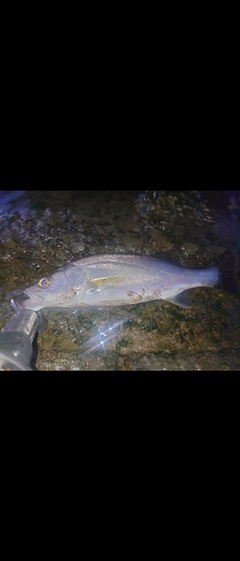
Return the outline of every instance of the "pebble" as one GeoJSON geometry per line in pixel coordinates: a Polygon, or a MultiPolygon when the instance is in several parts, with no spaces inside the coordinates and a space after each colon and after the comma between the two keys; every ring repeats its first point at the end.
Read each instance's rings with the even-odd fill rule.
{"type": "Polygon", "coordinates": [[[181,248],[185,253],[187,255],[195,254],[198,250],[198,246],[196,244],[189,242],[185,242],[187,243],[182,244],[181,248]]]}
{"type": "Polygon", "coordinates": [[[3,241],[1,244],[3,248],[8,249],[12,249],[16,247],[17,245],[17,243],[10,239],[10,240],[3,241]]]}
{"type": "Polygon", "coordinates": [[[77,242],[76,242],[71,245],[71,250],[73,254],[76,254],[80,252],[83,252],[85,248],[85,243],[81,242],[81,241],[77,242]]]}

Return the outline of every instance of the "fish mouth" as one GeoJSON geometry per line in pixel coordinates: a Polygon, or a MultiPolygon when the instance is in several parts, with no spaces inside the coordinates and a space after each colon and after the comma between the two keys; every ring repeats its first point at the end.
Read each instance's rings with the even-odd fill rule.
{"type": "Polygon", "coordinates": [[[26,300],[28,300],[31,298],[28,296],[23,292],[21,293],[15,297],[14,296],[11,300],[11,303],[14,308],[17,312],[26,307],[27,307],[26,302],[26,300]]]}
{"type": "Polygon", "coordinates": [[[35,296],[31,297],[31,293],[30,295],[25,292],[20,293],[22,294],[16,296],[16,297],[11,299],[11,303],[14,308],[17,312],[21,310],[26,308],[35,310],[36,311],[42,309],[45,305],[41,302],[40,304],[35,296]]]}
{"type": "MultiPolygon", "coordinates": [[[[24,293],[22,291],[22,293],[14,298],[11,299],[11,303],[17,313],[22,310],[25,309],[32,309],[32,308],[29,304],[29,300],[31,300],[31,298],[24,293]]],[[[46,319],[43,312],[40,307],[35,307],[34,311],[36,311],[39,318],[39,324],[37,330],[40,331],[45,331],[47,326],[46,319]]]]}

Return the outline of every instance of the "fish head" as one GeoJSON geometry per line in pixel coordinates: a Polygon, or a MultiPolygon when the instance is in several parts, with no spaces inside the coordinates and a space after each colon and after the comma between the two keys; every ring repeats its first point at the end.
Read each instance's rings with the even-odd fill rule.
{"type": "Polygon", "coordinates": [[[77,303],[81,294],[84,290],[86,281],[86,273],[71,263],[63,266],[54,274],[41,278],[37,283],[26,289],[24,291],[25,298],[22,298],[21,307],[31,309],[37,311],[43,308],[50,307],[69,307],[77,305],[77,303]]]}

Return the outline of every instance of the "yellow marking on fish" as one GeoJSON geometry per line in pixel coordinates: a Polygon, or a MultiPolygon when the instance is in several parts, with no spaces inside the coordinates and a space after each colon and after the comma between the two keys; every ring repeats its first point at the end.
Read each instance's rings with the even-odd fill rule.
{"type": "Polygon", "coordinates": [[[92,279],[91,277],[89,280],[90,284],[91,284],[96,288],[101,288],[110,285],[115,285],[115,286],[123,283],[125,278],[119,275],[113,275],[111,276],[101,277],[92,279]]]}

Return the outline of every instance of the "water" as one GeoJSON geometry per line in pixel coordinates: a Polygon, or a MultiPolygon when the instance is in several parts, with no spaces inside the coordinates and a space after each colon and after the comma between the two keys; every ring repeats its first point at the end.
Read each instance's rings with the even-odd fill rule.
{"type": "MultiPolygon", "coordinates": [[[[0,191],[0,329],[4,326],[15,313],[9,302],[12,294],[33,284],[42,277],[56,271],[60,265],[94,254],[134,252],[149,255],[158,254],[188,267],[204,267],[227,249],[234,249],[240,260],[240,194],[236,191],[225,191],[221,192],[145,190],[139,191],[80,191],[0,191]]],[[[98,310],[47,310],[45,314],[48,322],[47,330],[38,336],[38,354],[36,366],[41,370],[152,370],[240,370],[240,299],[214,289],[200,288],[192,291],[195,306],[190,309],[183,309],[166,302],[150,302],[145,304],[98,310]]]]}

